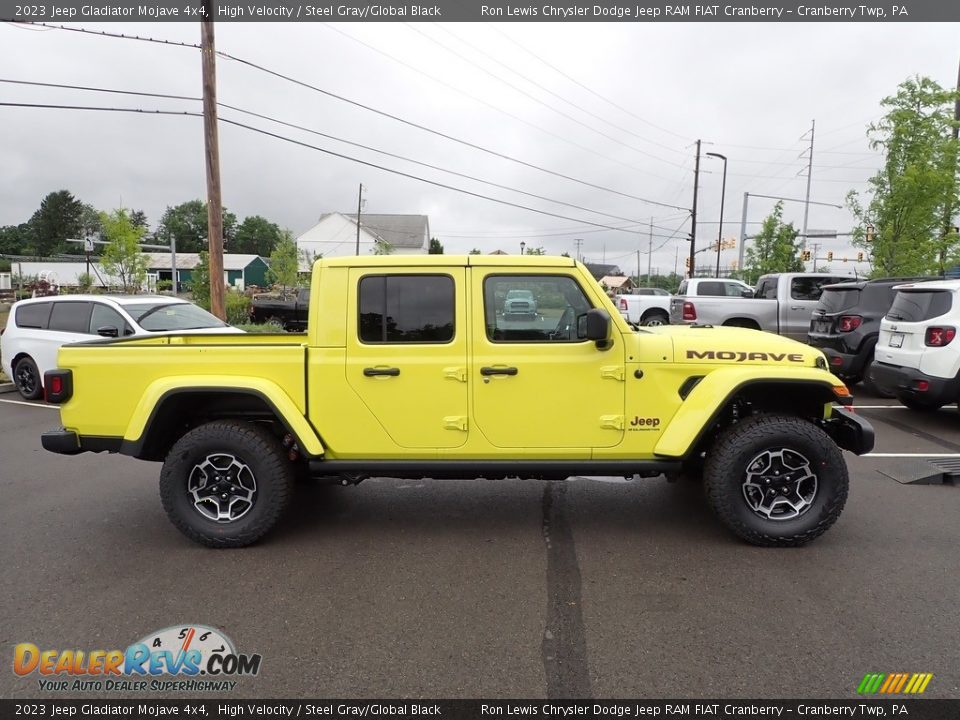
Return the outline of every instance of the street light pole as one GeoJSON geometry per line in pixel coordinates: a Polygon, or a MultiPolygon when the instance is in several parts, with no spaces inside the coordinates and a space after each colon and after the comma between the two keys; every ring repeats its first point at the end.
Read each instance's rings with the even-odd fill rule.
{"type": "Polygon", "coordinates": [[[715,277],[719,278],[721,255],[723,231],[723,218],[724,212],[725,190],[727,171],[727,157],[719,153],[709,152],[705,154],[710,157],[715,157],[723,160],[723,175],[719,225],[717,245],[717,251],[716,272],[715,277]]]}
{"type": "Polygon", "coordinates": [[[520,243],[520,254],[523,255],[524,253],[525,247],[525,243],[526,242],[522,241],[520,243]]]}

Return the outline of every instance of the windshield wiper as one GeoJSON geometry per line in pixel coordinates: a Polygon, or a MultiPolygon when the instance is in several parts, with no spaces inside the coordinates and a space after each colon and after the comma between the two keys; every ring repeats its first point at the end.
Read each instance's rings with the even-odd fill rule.
{"type": "Polygon", "coordinates": [[[142,315],[137,318],[137,322],[142,324],[143,320],[161,309],[169,307],[175,304],[173,303],[169,303],[156,306],[147,311],[142,315]]]}

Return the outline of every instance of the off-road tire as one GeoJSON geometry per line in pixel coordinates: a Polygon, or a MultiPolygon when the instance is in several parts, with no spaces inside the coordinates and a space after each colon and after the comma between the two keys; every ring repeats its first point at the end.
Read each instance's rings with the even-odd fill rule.
{"type": "Polygon", "coordinates": [[[796,417],[775,415],[758,415],[727,428],[718,438],[708,453],[704,473],[704,481],[708,502],[722,523],[736,535],[754,545],[768,547],[792,547],[804,545],[821,535],[837,520],[843,509],[848,495],[848,472],[840,450],[825,432],[810,422],[796,417]],[[816,477],[816,488],[809,505],[800,515],[791,519],[772,519],[762,517],[751,508],[746,499],[744,485],[749,464],[765,451],[788,450],[799,454],[809,461],[810,470],[816,477]]]}
{"type": "Polygon", "coordinates": [[[159,481],[161,500],[169,519],[184,535],[198,543],[215,548],[230,548],[247,546],[257,541],[273,528],[287,507],[293,488],[295,472],[280,443],[266,427],[240,421],[215,421],[194,428],[176,442],[165,459],[159,481]],[[206,517],[196,508],[188,488],[191,473],[208,458],[217,455],[232,456],[239,462],[247,466],[255,479],[256,494],[249,510],[235,520],[220,522],[206,517]]]}
{"type": "Polygon", "coordinates": [[[14,382],[21,396],[27,400],[33,400],[40,399],[43,395],[43,385],[39,370],[34,360],[29,356],[25,356],[17,360],[12,369],[14,382]]]}

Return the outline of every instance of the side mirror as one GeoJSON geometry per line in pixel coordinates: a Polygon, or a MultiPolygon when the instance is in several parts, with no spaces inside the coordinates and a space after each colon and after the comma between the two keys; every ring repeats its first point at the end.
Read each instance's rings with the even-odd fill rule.
{"type": "Polygon", "coordinates": [[[754,298],[755,294],[753,290],[746,289],[741,291],[741,297],[746,298],[754,298]]]}
{"type": "Polygon", "coordinates": [[[611,318],[609,314],[605,309],[597,308],[592,308],[586,314],[586,330],[585,335],[587,339],[598,342],[598,348],[601,343],[606,343],[610,334],[611,318]]]}
{"type": "Polygon", "coordinates": [[[98,327],[97,334],[103,337],[117,338],[119,335],[119,331],[117,327],[111,326],[98,327]]]}

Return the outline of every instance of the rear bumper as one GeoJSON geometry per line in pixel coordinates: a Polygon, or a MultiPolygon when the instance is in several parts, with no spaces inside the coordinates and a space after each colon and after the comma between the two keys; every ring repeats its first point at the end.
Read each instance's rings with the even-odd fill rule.
{"type": "Polygon", "coordinates": [[[861,377],[863,369],[865,358],[857,354],[844,353],[834,349],[821,347],[820,349],[827,358],[828,368],[833,374],[845,379],[861,377]]]}
{"type": "Polygon", "coordinates": [[[59,454],[73,455],[85,452],[119,452],[123,441],[122,438],[95,436],[80,436],[73,430],[60,429],[43,433],[41,437],[41,444],[45,450],[59,454]]]}
{"type": "Polygon", "coordinates": [[[893,391],[899,396],[904,396],[921,404],[943,405],[956,401],[960,392],[960,378],[943,378],[929,375],[916,369],[893,365],[880,362],[874,362],[872,372],[873,376],[876,383],[893,391]],[[926,383],[926,390],[921,390],[917,387],[922,383],[926,383]]]}

